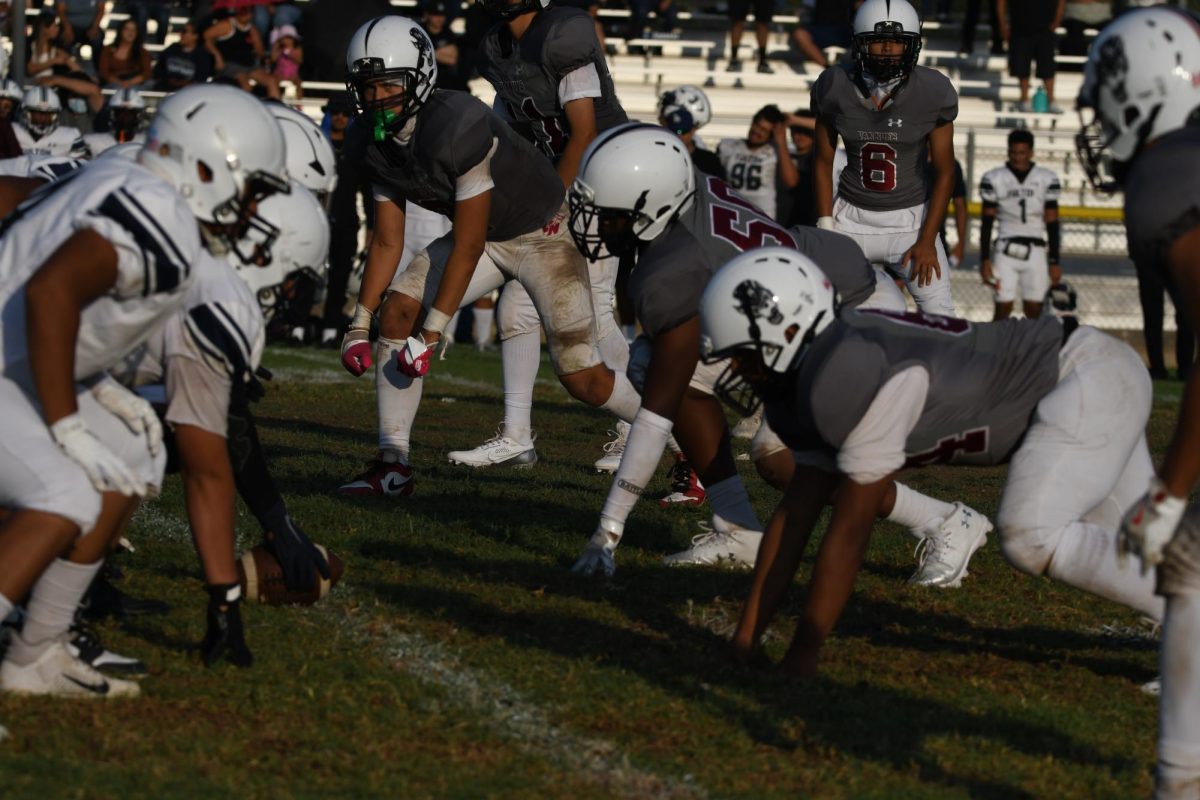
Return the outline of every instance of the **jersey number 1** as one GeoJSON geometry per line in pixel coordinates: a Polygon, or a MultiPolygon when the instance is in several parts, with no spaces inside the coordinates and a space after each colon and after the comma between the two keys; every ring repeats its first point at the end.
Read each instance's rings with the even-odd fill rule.
{"type": "Polygon", "coordinates": [[[881,143],[868,143],[861,148],[861,172],[863,185],[866,189],[877,192],[891,192],[897,188],[897,170],[896,159],[897,155],[895,149],[889,145],[881,143]]]}

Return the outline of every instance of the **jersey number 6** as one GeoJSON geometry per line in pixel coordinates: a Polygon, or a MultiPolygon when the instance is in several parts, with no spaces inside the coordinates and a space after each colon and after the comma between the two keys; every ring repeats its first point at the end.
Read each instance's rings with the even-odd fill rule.
{"type": "Polygon", "coordinates": [[[863,185],[866,189],[877,192],[889,192],[895,190],[897,186],[896,150],[889,145],[881,143],[868,143],[861,148],[861,172],[863,185]]]}

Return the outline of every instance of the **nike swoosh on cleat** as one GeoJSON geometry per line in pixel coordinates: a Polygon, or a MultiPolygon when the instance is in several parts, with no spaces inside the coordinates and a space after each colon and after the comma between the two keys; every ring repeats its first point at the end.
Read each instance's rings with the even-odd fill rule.
{"type": "Polygon", "coordinates": [[[64,675],[63,677],[85,690],[101,696],[107,695],[110,689],[109,684],[105,681],[94,684],[86,683],[75,678],[69,675],[64,675]]]}
{"type": "Polygon", "coordinates": [[[381,487],[385,493],[390,493],[398,491],[404,487],[404,485],[408,483],[408,479],[399,476],[394,473],[385,477],[381,482],[381,487]]]}

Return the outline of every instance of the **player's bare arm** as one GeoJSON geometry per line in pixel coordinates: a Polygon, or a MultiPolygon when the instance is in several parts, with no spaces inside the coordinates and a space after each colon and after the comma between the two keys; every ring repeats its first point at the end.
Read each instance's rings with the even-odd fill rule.
{"type": "Polygon", "coordinates": [[[840,482],[834,502],[832,517],[817,554],[807,600],[791,644],[780,666],[782,670],[797,678],[808,678],[816,674],[821,647],[841,614],[849,598],[869,540],[876,513],[894,480],[894,473],[872,483],[859,484],[847,477],[840,482]]]}
{"type": "Polygon", "coordinates": [[[933,283],[934,277],[941,278],[941,273],[937,258],[936,241],[942,227],[954,185],[953,123],[946,123],[934,129],[928,136],[934,176],[934,184],[927,206],[926,216],[916,243],[902,258],[902,265],[910,267],[910,275],[917,280],[919,287],[933,283]]]}
{"type": "Polygon", "coordinates": [[[773,131],[774,139],[774,145],[778,154],[777,163],[778,177],[785,186],[790,189],[794,188],[800,181],[800,174],[795,162],[790,156],[788,146],[788,128],[786,122],[780,122],[775,124],[773,131]]]}
{"type": "Polygon", "coordinates": [[[423,338],[430,345],[440,339],[445,324],[461,304],[464,296],[486,244],[488,221],[491,207],[492,193],[490,189],[477,195],[457,202],[453,221],[454,243],[446,264],[432,307],[426,315],[426,327],[422,332],[423,338]],[[431,315],[442,323],[430,322],[431,315]]]}
{"type": "Polygon", "coordinates": [[[679,325],[655,336],[642,396],[642,407],[672,421],[676,419],[686,389],[699,360],[700,322],[698,316],[692,316],[679,325]]]}
{"type": "Polygon", "coordinates": [[[26,288],[27,339],[39,349],[39,357],[29,359],[46,424],[51,424],[78,411],[75,395],[74,364],[80,316],[86,306],[113,288],[117,280],[117,252],[110,242],[95,231],[89,229],[76,232],[57,249],[30,280],[26,288]]]}
{"type": "Polygon", "coordinates": [[[991,230],[997,216],[997,207],[995,203],[989,203],[985,202],[980,215],[984,218],[982,228],[984,233],[981,237],[981,252],[980,273],[982,282],[986,285],[996,289],[997,283],[994,275],[990,256],[991,240],[991,230]]]}
{"type": "Polygon", "coordinates": [[[760,646],[761,638],[775,615],[792,582],[811,534],[824,508],[832,496],[840,478],[837,474],[808,466],[798,465],[786,490],[765,530],[756,561],[751,588],[734,635],[732,645],[735,659],[745,664],[754,658],[760,646]]]}
{"type": "Polygon", "coordinates": [[[176,425],[174,429],[180,460],[188,517],[206,580],[210,584],[232,584],[238,581],[234,557],[234,501],[236,490],[225,437],[193,425],[176,425]]]}
{"type": "Polygon", "coordinates": [[[42,178],[11,177],[0,177],[0,218],[5,217],[33,191],[45,182],[42,178]]]}
{"type": "Polygon", "coordinates": [[[815,208],[819,223],[822,218],[832,217],[833,209],[833,166],[836,153],[837,129],[818,118],[815,124],[815,147],[813,173],[813,187],[815,208]]]}
{"type": "Polygon", "coordinates": [[[569,189],[577,174],[583,153],[597,135],[597,127],[594,100],[590,96],[569,101],[563,107],[571,133],[556,168],[557,172],[565,187],[569,189]]]}
{"type": "Polygon", "coordinates": [[[966,244],[969,238],[969,227],[968,204],[965,196],[963,197],[953,197],[951,203],[955,220],[955,226],[957,241],[952,253],[955,263],[961,264],[965,256],[966,244]]]}
{"type": "MultiPolygon", "coordinates": [[[[1187,498],[1200,476],[1200,376],[1200,372],[1193,370],[1186,387],[1180,409],[1178,425],[1160,471],[1160,477],[1169,493],[1176,497],[1187,498]]],[[[1185,307],[1191,321],[1200,320],[1200,225],[1174,242],[1168,256],[1171,273],[1178,288],[1179,300],[1185,307]]]]}

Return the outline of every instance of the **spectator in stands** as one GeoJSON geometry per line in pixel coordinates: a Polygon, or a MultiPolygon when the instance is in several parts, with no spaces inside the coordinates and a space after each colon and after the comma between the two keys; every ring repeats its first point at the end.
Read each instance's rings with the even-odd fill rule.
{"type": "Polygon", "coordinates": [[[204,33],[205,46],[213,58],[216,77],[235,83],[247,92],[251,91],[254,82],[263,87],[269,97],[277,100],[281,99],[278,82],[268,70],[263,67],[265,52],[262,39],[252,22],[252,9],[248,6],[240,6],[232,15],[214,23],[204,33]]]}
{"type": "Polygon", "coordinates": [[[1050,113],[1061,113],[1062,109],[1054,101],[1054,79],[1056,72],[1056,30],[1061,23],[1065,7],[1065,0],[997,0],[997,12],[1002,38],[1009,44],[1009,71],[1020,83],[1020,99],[1017,106],[1019,111],[1028,112],[1032,110],[1029,98],[1031,64],[1035,56],[1037,63],[1036,75],[1043,83],[1048,100],[1050,113]]]}
{"type": "Polygon", "coordinates": [[[940,23],[949,21],[950,17],[950,12],[951,0],[923,0],[921,14],[923,20],[936,20],[940,23]]]}
{"type": "Polygon", "coordinates": [[[212,56],[201,44],[196,22],[190,21],[182,27],[179,39],[161,52],[154,68],[155,90],[167,92],[175,91],[194,83],[204,83],[212,77],[214,64],[212,56]]]}
{"type": "Polygon", "coordinates": [[[804,26],[797,26],[792,33],[792,39],[806,58],[823,68],[829,65],[824,50],[830,47],[849,49],[851,41],[851,15],[862,0],[816,0],[808,24],[804,26]]]}
{"type": "Polygon", "coordinates": [[[303,99],[303,92],[301,76],[301,67],[303,63],[303,50],[299,33],[294,26],[287,24],[271,30],[270,38],[272,74],[281,87],[285,82],[289,82],[294,86],[297,99],[303,99]]]}
{"type": "Polygon", "coordinates": [[[101,24],[105,9],[105,3],[100,0],[57,0],[55,7],[61,26],[61,40],[64,46],[75,49],[84,44],[90,45],[92,60],[97,58],[103,39],[101,24]]]}
{"type": "Polygon", "coordinates": [[[437,64],[437,88],[468,91],[466,75],[458,68],[462,52],[458,36],[450,30],[447,23],[449,18],[446,4],[440,0],[432,0],[423,5],[421,24],[434,45],[437,64]]]}
{"type": "MultiPolygon", "coordinates": [[[[104,101],[99,86],[68,51],[62,47],[60,37],[61,23],[54,11],[46,11],[34,18],[32,34],[28,44],[29,59],[26,66],[26,74],[31,81],[39,84],[63,89],[73,95],[67,100],[86,100],[85,110],[90,109],[94,113],[102,108],[104,101]]],[[[72,112],[79,112],[77,108],[72,107],[72,112]]]]}
{"type": "MultiPolygon", "coordinates": [[[[967,0],[961,32],[960,53],[969,54],[973,52],[975,31],[980,17],[981,5],[985,0],[967,0]]],[[[989,21],[991,33],[991,45],[990,52],[994,55],[1004,55],[1004,44],[998,19],[997,0],[986,0],[989,12],[989,21]]]]}
{"type": "MultiPolygon", "coordinates": [[[[1100,30],[1112,19],[1113,11],[1111,0],[1067,0],[1062,23],[1066,32],[1060,43],[1059,50],[1060,54],[1074,56],[1086,56],[1091,41],[1084,31],[1090,29],[1100,30]]],[[[1062,68],[1080,72],[1083,65],[1067,65],[1062,68]]]]}
{"type": "MultiPolygon", "coordinates": [[[[1160,271],[1150,268],[1137,268],[1139,298],[1143,319],[1143,334],[1151,378],[1166,379],[1170,376],[1165,366],[1163,329],[1165,308],[1164,293],[1171,290],[1163,283],[1160,271]]],[[[1175,306],[1176,334],[1175,350],[1178,380],[1185,382],[1189,379],[1195,356],[1196,334],[1183,310],[1186,305],[1173,295],[1172,299],[1175,306]]]]}
{"type": "Polygon", "coordinates": [[[692,157],[693,164],[702,172],[725,180],[726,175],[724,168],[719,158],[713,153],[697,146],[695,139],[697,127],[690,111],[680,106],[669,106],[664,109],[659,121],[661,125],[676,134],[685,143],[692,157]]]}
{"type": "Polygon", "coordinates": [[[678,10],[675,0],[629,0],[630,17],[628,33],[628,38],[638,38],[646,35],[648,28],[648,19],[651,11],[655,12],[658,31],[671,32],[677,27],[677,16],[678,10]]]}
{"type": "Polygon", "coordinates": [[[143,43],[143,31],[136,20],[131,17],[124,20],[118,29],[117,39],[110,45],[106,45],[101,49],[98,63],[100,79],[107,88],[118,89],[138,87],[152,79],[152,65],[150,55],[143,43]]]}
{"type": "Polygon", "coordinates": [[[290,25],[299,30],[302,14],[302,9],[291,0],[279,0],[253,6],[253,16],[254,24],[261,38],[266,39],[272,30],[290,25]]]}
{"type": "Polygon", "coordinates": [[[770,23],[773,16],[774,0],[729,0],[729,10],[731,25],[729,33],[730,45],[730,57],[726,68],[728,72],[741,72],[742,63],[739,57],[739,47],[748,13],[752,2],[755,19],[755,31],[758,48],[758,72],[771,75],[774,71],[767,62],[767,43],[770,23]]]}
{"type": "Polygon", "coordinates": [[[787,198],[788,209],[786,215],[781,214],[787,227],[792,227],[797,225],[816,226],[817,216],[812,184],[813,157],[815,150],[815,115],[810,109],[802,108],[793,113],[789,128],[794,152],[793,157],[798,175],[798,183],[782,196],[787,198]]]}
{"type": "Polygon", "coordinates": [[[155,22],[155,30],[152,40],[157,43],[163,43],[169,26],[169,20],[172,0],[127,0],[127,7],[133,20],[137,23],[145,38],[148,27],[147,22],[152,18],[155,22]]]}
{"type": "Polygon", "coordinates": [[[368,234],[371,226],[371,215],[374,209],[373,198],[359,159],[355,157],[350,140],[353,134],[354,104],[348,92],[340,92],[331,96],[323,108],[326,115],[325,125],[336,157],[337,182],[330,200],[329,211],[331,227],[330,252],[321,344],[338,347],[349,318],[344,313],[348,282],[359,250],[360,218],[358,212],[358,201],[360,193],[368,218],[368,234]]]}

